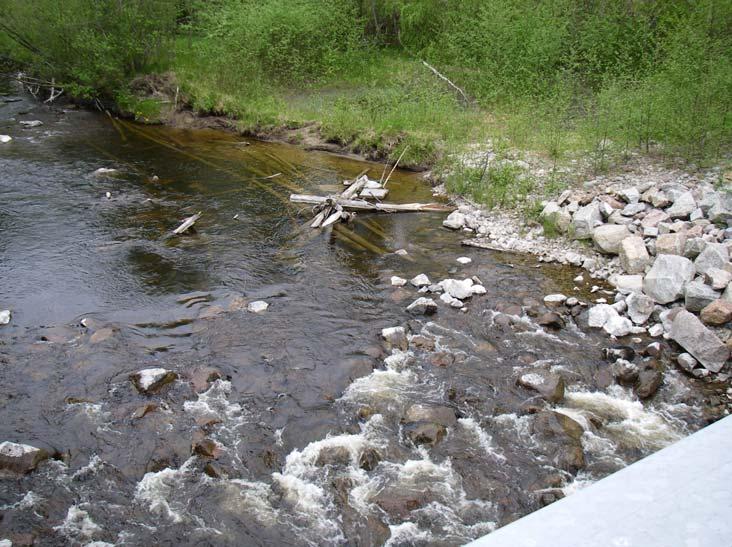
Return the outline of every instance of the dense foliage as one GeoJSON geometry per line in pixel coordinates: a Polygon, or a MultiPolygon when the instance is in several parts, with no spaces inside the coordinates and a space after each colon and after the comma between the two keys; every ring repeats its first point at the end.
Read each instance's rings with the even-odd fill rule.
{"type": "MultiPolygon", "coordinates": [[[[43,77],[55,76],[79,94],[117,94],[135,74],[154,69],[173,69],[199,108],[229,112],[254,125],[300,122],[320,118],[326,131],[342,141],[362,139],[366,133],[410,134],[429,133],[421,142],[439,137],[439,127],[454,134],[461,107],[452,89],[423,69],[421,59],[433,64],[474,99],[473,122],[482,124],[488,117],[517,143],[538,147],[557,157],[574,141],[603,155],[610,145],[625,150],[659,145],[691,159],[718,156],[732,141],[732,0],[327,0],[38,0],[0,0],[0,49],[43,77]]],[[[421,147],[434,155],[433,146],[421,147]]]]}

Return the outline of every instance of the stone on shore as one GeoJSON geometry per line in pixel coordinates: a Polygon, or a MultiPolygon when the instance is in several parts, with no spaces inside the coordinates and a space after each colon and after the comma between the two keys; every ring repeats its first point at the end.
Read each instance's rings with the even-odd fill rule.
{"type": "Polygon", "coordinates": [[[727,190],[718,192],[713,200],[713,204],[708,211],[708,217],[711,222],[722,224],[729,224],[732,220],[732,191],[727,190]]]}
{"type": "Polygon", "coordinates": [[[732,272],[718,268],[709,268],[706,273],[705,276],[706,281],[710,284],[713,289],[718,290],[724,290],[732,281],[732,272]]]}
{"type": "Polygon", "coordinates": [[[564,398],[565,388],[565,383],[562,377],[556,374],[540,371],[523,374],[518,378],[517,383],[526,388],[539,393],[541,397],[551,403],[558,403],[564,398]]]}
{"type": "Polygon", "coordinates": [[[698,363],[696,359],[688,353],[681,353],[676,358],[678,366],[687,372],[691,372],[697,365],[698,363]]]}
{"type": "Polygon", "coordinates": [[[650,262],[650,257],[645,245],[643,238],[636,236],[631,236],[622,240],[619,247],[620,261],[621,265],[626,272],[630,274],[638,274],[643,273],[650,262]]]}
{"type": "Polygon", "coordinates": [[[729,357],[729,348],[693,314],[685,310],[679,310],[673,320],[669,335],[675,341],[702,364],[706,369],[716,373],[722,369],[729,357]]]}
{"type": "Polygon", "coordinates": [[[573,217],[572,224],[575,239],[588,239],[592,237],[592,233],[595,227],[602,224],[602,217],[598,201],[594,201],[586,206],[579,208],[573,217]]]}
{"type": "Polygon", "coordinates": [[[609,278],[609,282],[620,292],[625,294],[635,292],[641,293],[643,290],[643,275],[623,275],[615,274],[609,278]]]}
{"type": "Polygon", "coordinates": [[[148,369],[143,369],[132,374],[129,377],[138,392],[144,394],[152,394],[157,392],[164,386],[174,381],[178,376],[175,372],[162,368],[150,368],[148,369]]]}
{"type": "Polygon", "coordinates": [[[732,303],[721,299],[712,302],[702,309],[700,315],[701,321],[707,325],[720,326],[732,321],[732,303]]]}
{"type": "Polygon", "coordinates": [[[678,255],[681,256],[684,254],[686,239],[686,235],[683,233],[669,233],[667,234],[659,235],[656,240],[656,254],[678,255]]]}
{"type": "Polygon", "coordinates": [[[601,328],[613,317],[617,316],[618,312],[611,306],[607,304],[599,304],[590,308],[588,312],[588,326],[594,328],[601,328]]]}
{"type": "Polygon", "coordinates": [[[631,235],[630,231],[628,230],[627,226],[621,225],[604,224],[594,229],[592,235],[593,242],[598,250],[606,254],[618,254],[620,251],[620,245],[623,240],[631,235]]]}
{"type": "Polygon", "coordinates": [[[703,250],[697,257],[693,263],[697,273],[702,274],[707,274],[709,270],[713,268],[720,269],[724,269],[725,265],[729,262],[730,258],[728,249],[725,245],[716,243],[708,243],[703,250]]]}
{"type": "Polygon", "coordinates": [[[247,310],[252,313],[260,313],[265,311],[268,309],[269,305],[266,301],[254,301],[247,306],[247,310]]]}
{"type": "Polygon", "coordinates": [[[448,215],[448,216],[443,222],[443,226],[444,226],[450,229],[457,230],[461,229],[465,225],[466,219],[464,214],[458,211],[454,211],[448,215]]]}
{"type": "Polygon", "coordinates": [[[559,293],[555,294],[546,295],[543,300],[546,305],[550,307],[556,307],[562,305],[568,299],[565,295],[559,293]]]}
{"type": "Polygon", "coordinates": [[[684,302],[686,309],[690,311],[699,312],[708,305],[715,301],[720,297],[719,293],[715,291],[709,286],[699,281],[693,281],[695,282],[688,283],[685,288],[685,302],[684,302]]]}
{"type": "Polygon", "coordinates": [[[5,441],[0,444],[0,472],[19,474],[25,474],[34,470],[40,462],[48,458],[48,453],[44,450],[30,445],[14,443],[14,442],[5,441]]]}
{"type": "Polygon", "coordinates": [[[660,304],[668,304],[684,296],[684,286],[693,280],[694,274],[694,265],[689,259],[674,255],[658,255],[643,282],[643,292],[660,304]]]}
{"type": "Polygon", "coordinates": [[[44,125],[42,121],[38,120],[30,120],[28,121],[20,121],[19,123],[26,128],[31,128],[38,127],[44,125]]]}
{"type": "Polygon", "coordinates": [[[652,314],[654,309],[654,303],[653,299],[646,295],[638,293],[632,293],[627,297],[626,301],[628,308],[627,313],[631,320],[638,325],[644,324],[652,314]]]}
{"type": "Polygon", "coordinates": [[[672,205],[665,212],[673,219],[682,218],[686,218],[696,209],[697,205],[692,193],[687,191],[677,197],[672,205]]]}
{"type": "Polygon", "coordinates": [[[629,334],[633,331],[633,325],[630,320],[617,314],[610,317],[607,322],[603,326],[603,330],[612,336],[619,337],[625,336],[629,334]]]}
{"type": "Polygon", "coordinates": [[[416,300],[405,309],[410,313],[416,315],[430,315],[434,314],[437,310],[437,305],[432,299],[421,297],[416,300]]]}

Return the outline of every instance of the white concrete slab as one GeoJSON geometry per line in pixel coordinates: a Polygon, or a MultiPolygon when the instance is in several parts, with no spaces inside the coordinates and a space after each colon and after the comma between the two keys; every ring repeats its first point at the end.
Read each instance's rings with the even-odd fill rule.
{"type": "Polygon", "coordinates": [[[472,547],[732,547],[732,416],[728,416],[692,435],[570,496],[552,504],[471,543],[472,547]]]}

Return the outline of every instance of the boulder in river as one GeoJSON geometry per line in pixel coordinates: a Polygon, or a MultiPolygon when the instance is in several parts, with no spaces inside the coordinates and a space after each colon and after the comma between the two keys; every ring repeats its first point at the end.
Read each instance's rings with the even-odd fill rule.
{"type": "Polygon", "coordinates": [[[446,434],[446,428],[440,424],[430,423],[415,423],[405,427],[407,437],[416,445],[427,445],[434,446],[442,440],[446,434]]]}
{"type": "Polygon", "coordinates": [[[637,396],[641,399],[646,399],[652,397],[658,390],[662,382],[663,377],[661,372],[655,368],[647,367],[639,372],[637,381],[634,389],[637,396]]]}
{"type": "Polygon", "coordinates": [[[11,311],[9,310],[4,310],[0,311],[0,325],[5,325],[9,323],[11,319],[11,311]]]}
{"type": "Polygon", "coordinates": [[[532,427],[532,432],[545,447],[556,466],[570,472],[576,472],[585,466],[585,459],[582,447],[581,440],[583,429],[575,420],[564,414],[554,411],[543,411],[536,415],[532,427]]]}
{"type": "Polygon", "coordinates": [[[458,279],[445,279],[438,284],[444,289],[445,293],[454,298],[461,300],[471,297],[473,294],[473,283],[472,279],[456,280],[458,279]]]}
{"type": "Polygon", "coordinates": [[[0,144],[4,144],[9,142],[12,141],[12,137],[11,137],[8,135],[0,135],[0,144]]]}
{"type": "Polygon", "coordinates": [[[523,374],[517,379],[517,384],[540,394],[541,397],[551,403],[558,403],[564,398],[565,388],[565,383],[563,378],[559,375],[543,371],[535,371],[523,374]]]}
{"type": "Polygon", "coordinates": [[[431,285],[429,278],[424,274],[419,274],[409,281],[414,286],[418,288],[431,285]]]}
{"type": "Polygon", "coordinates": [[[687,283],[691,282],[694,277],[694,265],[688,258],[672,255],[658,255],[643,282],[643,292],[660,304],[667,304],[676,300],[684,295],[684,288],[687,283]]]}
{"type": "Polygon", "coordinates": [[[450,427],[455,425],[457,421],[455,412],[451,407],[438,405],[413,404],[406,410],[403,421],[406,423],[427,422],[437,423],[446,427],[450,427]]]}
{"type": "Polygon", "coordinates": [[[395,327],[383,328],[381,332],[383,338],[391,347],[400,349],[405,352],[408,348],[408,339],[404,327],[399,326],[395,327]]]}
{"type": "Polygon", "coordinates": [[[409,305],[406,309],[409,313],[416,315],[432,315],[437,312],[438,307],[434,300],[424,297],[420,297],[409,305]]]}
{"type": "Polygon", "coordinates": [[[455,230],[461,229],[466,223],[466,219],[464,214],[458,211],[454,211],[448,215],[448,216],[443,222],[443,226],[455,230]]]}
{"type": "Polygon", "coordinates": [[[34,470],[40,462],[50,457],[45,450],[30,445],[14,443],[14,442],[5,441],[0,444],[0,472],[7,472],[17,474],[25,474],[34,470]]]}
{"type": "Polygon", "coordinates": [[[723,368],[730,355],[730,350],[724,343],[693,314],[685,310],[679,310],[674,317],[669,335],[675,341],[702,364],[709,371],[718,372],[723,368]]]}
{"type": "Polygon", "coordinates": [[[164,386],[174,381],[178,376],[175,372],[162,368],[151,368],[138,371],[130,375],[130,379],[139,393],[146,394],[152,394],[157,392],[164,386]]]}

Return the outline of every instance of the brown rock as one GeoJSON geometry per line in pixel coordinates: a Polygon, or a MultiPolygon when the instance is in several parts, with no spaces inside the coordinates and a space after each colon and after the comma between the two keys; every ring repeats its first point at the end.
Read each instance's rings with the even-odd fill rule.
{"type": "Polygon", "coordinates": [[[720,326],[728,322],[732,321],[732,302],[720,299],[713,302],[704,307],[700,313],[700,317],[703,323],[707,325],[720,326]]]}
{"type": "Polygon", "coordinates": [[[455,360],[454,356],[449,352],[439,352],[434,354],[430,357],[430,361],[433,366],[446,367],[454,364],[455,360]]]}
{"type": "Polygon", "coordinates": [[[446,434],[446,429],[443,425],[432,423],[417,423],[406,427],[406,433],[409,439],[416,445],[426,444],[433,446],[440,442],[446,434]]]}
{"type": "Polygon", "coordinates": [[[639,372],[637,382],[635,386],[635,391],[638,397],[642,399],[647,399],[654,395],[658,390],[662,382],[663,377],[661,372],[652,368],[647,368],[639,372]]]}
{"type": "Polygon", "coordinates": [[[113,328],[107,327],[108,328],[103,328],[93,333],[90,338],[90,344],[97,344],[102,342],[108,339],[113,335],[115,331],[113,328]]]}
{"type": "Polygon", "coordinates": [[[158,409],[158,405],[150,403],[142,406],[136,409],[133,413],[131,417],[133,419],[141,419],[147,414],[154,411],[158,409]]]}
{"type": "Polygon", "coordinates": [[[217,458],[221,451],[221,450],[216,442],[207,438],[202,439],[194,442],[191,447],[191,453],[207,458],[217,458]]]}
{"type": "Polygon", "coordinates": [[[415,335],[410,339],[410,344],[416,348],[421,349],[426,351],[430,351],[434,350],[435,346],[435,341],[431,338],[426,336],[420,335],[415,335]]]}
{"type": "Polygon", "coordinates": [[[552,312],[548,312],[536,318],[539,325],[555,329],[560,329],[564,327],[564,321],[558,313],[552,312]]]}
{"type": "Polygon", "coordinates": [[[191,376],[191,380],[195,392],[200,393],[206,391],[215,380],[223,378],[222,374],[218,369],[211,367],[203,367],[195,370],[191,376]]]}
{"type": "Polygon", "coordinates": [[[0,444],[0,472],[19,474],[25,474],[34,470],[41,461],[48,459],[49,455],[45,450],[29,445],[22,444],[6,441],[0,444]]]}
{"type": "Polygon", "coordinates": [[[341,446],[326,446],[321,449],[316,460],[316,465],[321,466],[331,465],[332,466],[340,466],[338,465],[346,466],[350,464],[351,458],[349,450],[345,447],[341,446]]]}
{"type": "Polygon", "coordinates": [[[359,467],[367,471],[370,471],[374,469],[382,459],[381,455],[376,449],[372,448],[366,448],[359,457],[359,467]]]}

